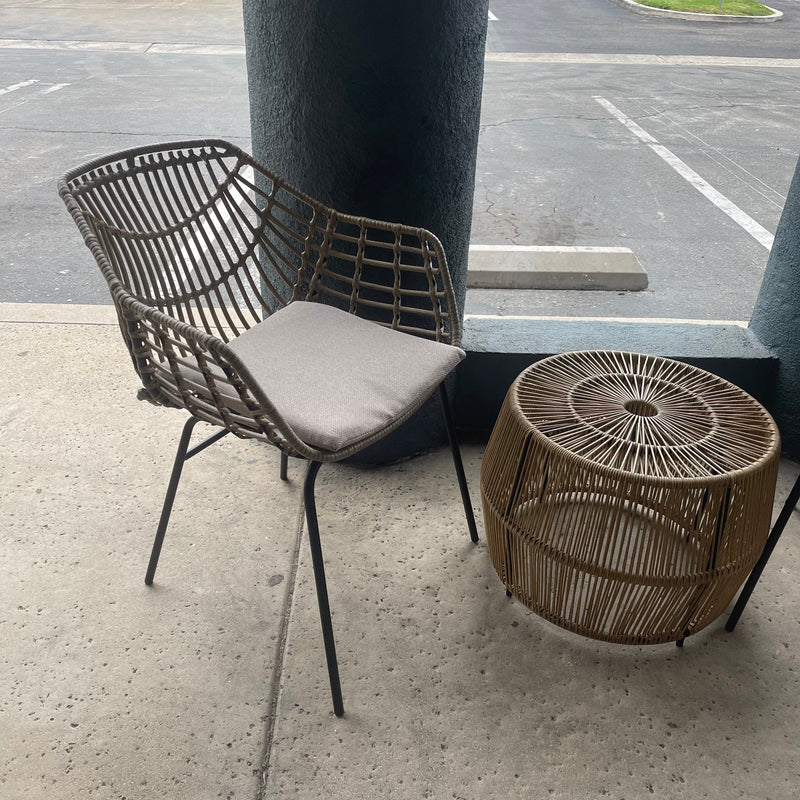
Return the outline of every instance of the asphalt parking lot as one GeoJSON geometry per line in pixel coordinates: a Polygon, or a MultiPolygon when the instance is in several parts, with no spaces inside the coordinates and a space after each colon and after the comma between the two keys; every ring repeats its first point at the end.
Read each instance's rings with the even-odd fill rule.
{"type": "MultiPolygon", "coordinates": [[[[491,3],[480,146],[478,156],[472,242],[477,244],[622,246],[631,248],[649,274],[649,289],[639,292],[469,290],[467,314],[748,320],[798,153],[796,109],[800,106],[800,1],[776,0],[786,18],[773,24],[725,25],[666,20],[639,16],[606,0],[542,1],[535,4],[499,0],[491,3]],[[738,212],[733,216],[675,167],[677,161],[738,212]]],[[[106,304],[106,290],[55,193],[55,180],[68,168],[104,153],[152,141],[216,135],[249,146],[249,117],[240,5],[236,0],[195,0],[183,3],[57,3],[46,0],[23,0],[2,6],[0,125],[2,176],[0,252],[3,268],[0,301],[106,304]]]]}

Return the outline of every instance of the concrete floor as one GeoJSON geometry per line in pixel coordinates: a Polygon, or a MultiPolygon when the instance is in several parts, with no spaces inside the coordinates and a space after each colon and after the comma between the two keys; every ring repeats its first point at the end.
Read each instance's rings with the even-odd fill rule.
{"type": "MultiPolygon", "coordinates": [[[[137,383],[109,309],[0,305],[0,366],[7,382],[0,403],[3,455],[0,465],[2,532],[0,598],[0,798],[4,800],[272,798],[627,798],[795,799],[800,785],[798,692],[800,528],[796,514],[734,634],[725,633],[722,619],[686,642],[686,646],[626,647],[587,640],[554,627],[506,596],[483,543],[470,544],[446,450],[383,469],[329,466],[319,474],[318,501],[346,710],[341,720],[331,710],[313,583],[300,512],[300,464],[290,464],[290,484],[279,481],[277,451],[228,437],[186,466],[154,587],[142,583],[147,558],[183,415],[136,401],[137,383]]],[[[466,467],[477,509],[481,445],[465,447],[466,467]]],[[[799,468],[786,461],[781,470],[777,499],[783,500],[799,468]]]]}

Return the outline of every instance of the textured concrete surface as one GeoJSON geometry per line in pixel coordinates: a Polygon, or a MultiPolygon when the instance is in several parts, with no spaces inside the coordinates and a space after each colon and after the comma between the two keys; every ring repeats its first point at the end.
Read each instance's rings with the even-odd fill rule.
{"type": "MultiPolygon", "coordinates": [[[[331,584],[347,713],[341,721],[330,715],[307,562],[303,559],[267,785],[267,797],[485,798],[489,797],[580,798],[795,798],[798,782],[797,590],[792,573],[798,555],[796,526],[734,634],[726,634],[721,620],[677,650],[672,644],[648,648],[609,645],[577,637],[548,624],[505,596],[482,543],[475,548],[466,542],[450,486],[445,452],[388,472],[381,483],[387,494],[335,512],[338,496],[365,488],[360,474],[341,470],[321,488],[320,499],[327,511],[328,563],[340,562],[331,584]],[[374,538],[363,536],[378,516],[382,519],[374,538]]],[[[469,450],[468,473],[475,476],[480,452],[469,450]]],[[[778,494],[788,493],[787,467],[778,494]]]]}
{"type": "MultiPolygon", "coordinates": [[[[794,798],[800,777],[798,564],[800,527],[796,513],[734,634],[725,633],[722,618],[684,646],[626,647],[595,642],[561,631],[506,597],[483,544],[470,544],[447,451],[382,469],[331,465],[319,473],[318,505],[346,709],[343,720],[332,716],[307,544],[298,535],[300,465],[290,463],[291,484],[279,482],[277,453],[229,437],[187,464],[153,589],[143,586],[143,574],[182,416],[135,400],[136,382],[114,323],[54,323],[52,309],[31,308],[35,322],[0,322],[0,367],[6,379],[0,403],[0,513],[2,517],[0,604],[0,798],[4,800],[272,798],[599,798],[794,798]]],[[[465,446],[465,465],[477,508],[481,444],[465,446]]],[[[786,461],[776,496],[781,503],[799,469],[786,461]]],[[[0,308],[1,320],[22,312],[0,308]]]]}
{"type": "Polygon", "coordinates": [[[63,800],[70,798],[162,798],[253,797],[258,794],[274,657],[293,559],[298,507],[297,482],[284,486],[278,478],[278,452],[228,438],[187,464],[153,588],[143,585],[144,572],[182,422],[180,413],[136,401],[136,377],[115,325],[0,324],[0,360],[4,377],[0,413],[3,453],[0,463],[2,535],[0,597],[0,799],[63,800]]]}

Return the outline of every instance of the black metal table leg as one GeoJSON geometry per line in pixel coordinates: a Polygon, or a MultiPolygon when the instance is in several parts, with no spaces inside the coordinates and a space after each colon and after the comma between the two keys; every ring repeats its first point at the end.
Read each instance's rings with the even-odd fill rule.
{"type": "Polygon", "coordinates": [[[281,451],[280,456],[280,478],[283,482],[288,480],[288,456],[285,452],[281,451]]]}
{"type": "Polygon", "coordinates": [[[774,549],[800,498],[800,477],[799,475],[786,500],[779,516],[769,535],[761,555],[758,561],[751,572],[728,620],[725,627],[728,632],[733,631],[774,549]]]}

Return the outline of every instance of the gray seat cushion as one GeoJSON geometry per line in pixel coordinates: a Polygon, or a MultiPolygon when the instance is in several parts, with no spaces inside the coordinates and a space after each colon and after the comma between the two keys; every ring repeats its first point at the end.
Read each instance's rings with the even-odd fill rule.
{"type": "Polygon", "coordinates": [[[284,418],[307,444],[329,451],[341,450],[380,431],[411,409],[421,404],[466,355],[460,348],[395,331],[326,305],[308,302],[294,302],[273,314],[229,343],[284,418]]]}

